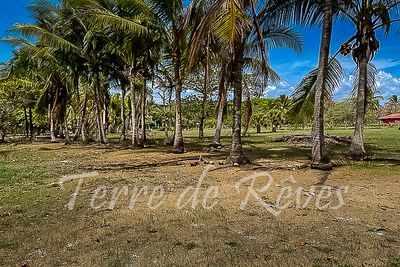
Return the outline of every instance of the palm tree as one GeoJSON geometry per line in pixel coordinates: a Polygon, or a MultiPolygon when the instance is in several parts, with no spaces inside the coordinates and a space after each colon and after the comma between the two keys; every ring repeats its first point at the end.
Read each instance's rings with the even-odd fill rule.
{"type": "Polygon", "coordinates": [[[188,11],[184,7],[183,0],[163,0],[153,1],[155,12],[158,16],[158,20],[163,29],[164,33],[166,33],[166,50],[171,60],[173,68],[174,74],[175,100],[175,129],[174,133],[173,146],[176,152],[184,152],[184,146],[182,122],[182,111],[181,113],[182,105],[181,98],[184,69],[184,59],[187,42],[187,16],[185,15],[188,11]]]}
{"type": "Polygon", "coordinates": [[[357,160],[361,160],[367,155],[364,146],[364,128],[365,116],[367,109],[367,90],[369,65],[379,48],[379,42],[376,36],[376,31],[382,29],[385,35],[389,33],[391,23],[398,21],[398,19],[392,20],[391,17],[393,9],[397,9],[399,2],[386,0],[357,0],[350,3],[346,9],[341,8],[341,11],[348,20],[353,23],[356,28],[356,33],[347,42],[343,44],[341,51],[345,56],[351,52],[354,61],[357,65],[358,71],[357,96],[356,121],[350,149],[349,153],[352,158],[357,160]]]}
{"type": "MultiPolygon", "coordinates": [[[[130,33],[123,38],[125,47],[127,47],[125,55],[129,60],[129,72],[131,92],[132,105],[131,110],[135,110],[136,97],[134,89],[139,73],[139,67],[144,59],[142,56],[146,50],[145,48],[148,43],[153,43],[161,39],[164,45],[164,49],[167,54],[165,59],[170,61],[173,67],[176,109],[175,119],[174,148],[180,152],[184,152],[184,147],[182,131],[181,97],[183,76],[184,72],[184,53],[187,40],[186,36],[187,30],[186,10],[181,0],[175,0],[149,1],[148,3],[142,0],[129,2],[121,0],[109,1],[109,2],[117,5],[117,8],[103,8],[101,5],[91,9],[94,14],[95,22],[99,23],[105,26],[111,26],[111,31],[119,30],[130,33]],[[123,11],[118,13],[115,10],[123,11]]],[[[137,123],[136,114],[132,113],[133,144],[137,145],[137,123]]]]}
{"type": "Polygon", "coordinates": [[[113,39],[115,42],[109,42],[105,48],[117,62],[112,68],[115,74],[115,67],[119,73],[116,78],[122,80],[126,77],[129,81],[131,105],[131,118],[132,144],[135,146],[140,143],[139,136],[139,126],[140,122],[139,115],[139,111],[140,103],[137,102],[140,98],[138,94],[142,91],[143,87],[140,86],[143,75],[142,75],[144,67],[151,59],[149,56],[151,47],[156,47],[160,40],[157,28],[155,24],[156,16],[149,6],[143,1],[125,2],[127,1],[112,1],[108,0],[97,3],[88,0],[84,10],[89,16],[94,25],[100,25],[101,29],[94,28],[97,32],[100,31],[107,33],[107,38],[113,39]]]}
{"type": "Polygon", "coordinates": [[[231,80],[229,75],[231,74],[231,62],[228,58],[224,58],[221,63],[219,79],[218,92],[218,99],[216,109],[217,116],[215,129],[215,133],[211,142],[210,146],[217,147],[221,146],[220,142],[223,122],[224,111],[226,107],[228,88],[231,80]]]}
{"type": "Polygon", "coordinates": [[[285,95],[281,95],[281,96],[277,98],[272,102],[272,106],[268,113],[267,119],[268,118],[272,126],[272,132],[276,132],[278,127],[279,126],[288,122],[288,116],[291,109],[292,103],[292,101],[285,95]]]}
{"type": "Polygon", "coordinates": [[[77,46],[63,38],[67,31],[62,25],[63,19],[60,6],[48,1],[37,1],[28,7],[35,19],[35,24],[16,24],[12,30],[19,33],[22,37],[9,37],[2,40],[16,45],[18,50],[21,54],[26,56],[31,63],[30,66],[26,66],[27,69],[33,68],[36,72],[43,85],[43,90],[36,110],[40,113],[44,113],[46,107],[49,115],[51,139],[55,142],[55,131],[56,125],[60,125],[64,130],[68,138],[68,132],[66,125],[67,105],[71,96],[69,93],[70,84],[70,73],[74,69],[70,67],[68,59],[80,49],[77,46]],[[29,42],[31,38],[36,39],[35,45],[29,42]]]}
{"type": "Polygon", "coordinates": [[[269,31],[268,26],[281,26],[284,18],[289,19],[293,13],[292,9],[287,8],[293,6],[293,1],[274,1],[266,2],[262,7],[260,2],[251,1],[217,0],[211,3],[208,10],[196,30],[194,41],[192,46],[190,59],[194,60],[201,49],[202,41],[212,28],[216,36],[225,44],[231,63],[231,69],[229,75],[234,92],[233,101],[234,110],[233,115],[232,145],[230,155],[227,161],[236,164],[240,164],[248,161],[243,152],[241,138],[241,108],[243,88],[243,69],[245,64],[246,48],[246,43],[254,44],[252,48],[254,52],[258,53],[265,74],[269,71],[267,52],[264,37],[269,31]]]}
{"type": "Polygon", "coordinates": [[[397,95],[392,95],[389,99],[387,104],[388,108],[390,114],[399,112],[400,106],[400,100],[397,95]]]}
{"type": "Polygon", "coordinates": [[[315,92],[314,115],[314,120],[312,128],[313,147],[312,148],[312,159],[311,166],[315,168],[320,168],[322,164],[326,164],[330,162],[329,158],[325,151],[324,134],[324,93],[326,90],[327,71],[329,58],[331,39],[333,18],[333,8],[331,0],[325,0],[324,3],[323,19],[322,24],[322,33],[318,68],[315,92]]]}
{"type": "MultiPolygon", "coordinates": [[[[3,95],[8,96],[6,99],[12,100],[12,104],[7,101],[2,103],[1,117],[3,118],[9,116],[5,111],[9,111],[11,112],[19,108],[23,110],[25,126],[26,137],[33,141],[34,137],[33,128],[33,110],[40,95],[40,90],[42,86],[45,86],[44,81],[41,77],[40,71],[31,60],[27,51],[32,51],[24,45],[19,47],[17,51],[15,51],[13,57],[8,64],[2,65],[1,71],[7,73],[0,81],[0,88],[2,89],[3,95]]],[[[5,127],[3,123],[0,123],[1,125],[3,133],[2,139],[4,139],[5,133],[5,127]]]]}

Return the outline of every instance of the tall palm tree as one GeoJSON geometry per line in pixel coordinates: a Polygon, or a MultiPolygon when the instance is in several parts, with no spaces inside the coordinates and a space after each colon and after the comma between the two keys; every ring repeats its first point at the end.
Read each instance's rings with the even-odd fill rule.
{"type": "Polygon", "coordinates": [[[182,104],[181,99],[184,70],[184,60],[187,43],[187,13],[191,6],[185,8],[182,0],[157,0],[159,1],[152,0],[153,6],[159,22],[163,29],[167,41],[165,49],[169,56],[173,67],[174,76],[175,102],[175,129],[174,133],[173,146],[176,152],[184,152],[183,128],[182,123],[182,104]]]}
{"type": "Polygon", "coordinates": [[[324,93],[326,90],[326,83],[331,40],[333,19],[333,6],[331,0],[325,0],[323,8],[322,33],[320,49],[319,60],[315,92],[314,111],[314,120],[312,128],[312,137],[313,141],[311,166],[315,168],[320,168],[324,164],[331,163],[326,152],[324,140],[324,93]]]}
{"type": "Polygon", "coordinates": [[[211,29],[214,31],[216,36],[226,44],[226,50],[230,57],[231,65],[230,76],[234,94],[233,101],[234,110],[233,115],[232,143],[230,156],[228,158],[228,162],[239,164],[244,163],[248,161],[243,152],[241,137],[241,108],[243,88],[243,70],[245,62],[246,43],[254,44],[253,49],[259,56],[262,62],[263,69],[266,74],[269,70],[267,52],[264,37],[269,31],[268,26],[274,25],[279,27],[285,19],[288,20],[292,18],[293,10],[288,7],[293,7],[293,1],[270,1],[263,3],[256,1],[248,1],[218,0],[210,3],[208,10],[196,30],[190,58],[191,60],[195,59],[197,54],[201,49],[201,42],[211,29]]]}
{"type": "Polygon", "coordinates": [[[364,147],[364,130],[365,116],[367,109],[367,96],[369,64],[372,60],[379,48],[379,42],[376,35],[376,31],[382,29],[385,35],[389,34],[390,27],[393,22],[400,21],[397,19],[392,19],[393,10],[398,8],[400,2],[389,0],[357,0],[351,2],[346,9],[341,8],[341,11],[348,20],[353,23],[356,29],[356,33],[343,45],[341,51],[345,56],[351,52],[354,61],[357,65],[358,73],[356,117],[355,128],[349,153],[352,158],[358,160],[362,160],[367,155],[364,147]]]}
{"type": "Polygon", "coordinates": [[[230,83],[231,77],[229,76],[231,73],[231,62],[229,58],[223,58],[221,64],[219,77],[218,94],[218,99],[216,109],[216,117],[215,133],[212,140],[210,146],[217,147],[221,146],[221,142],[220,142],[223,123],[224,111],[226,107],[228,88],[230,83]]]}

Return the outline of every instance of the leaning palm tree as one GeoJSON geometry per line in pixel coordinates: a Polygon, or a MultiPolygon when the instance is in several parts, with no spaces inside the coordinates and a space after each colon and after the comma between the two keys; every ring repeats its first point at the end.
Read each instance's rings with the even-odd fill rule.
{"type": "Polygon", "coordinates": [[[352,158],[358,160],[365,159],[366,153],[364,146],[364,130],[365,116],[367,109],[367,90],[369,65],[379,48],[379,42],[376,35],[376,31],[382,29],[385,35],[389,34],[390,27],[393,22],[400,21],[397,19],[392,19],[393,10],[398,8],[400,2],[391,0],[357,0],[351,2],[347,9],[342,8],[341,11],[348,20],[353,23],[356,28],[356,33],[347,42],[342,45],[341,53],[345,55],[352,53],[353,60],[357,65],[358,71],[357,98],[356,119],[354,132],[349,153],[352,158]]]}

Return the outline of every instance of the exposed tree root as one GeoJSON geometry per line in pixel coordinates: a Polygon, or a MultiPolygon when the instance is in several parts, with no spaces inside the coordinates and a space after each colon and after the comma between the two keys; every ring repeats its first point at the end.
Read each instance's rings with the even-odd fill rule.
{"type": "MultiPolygon", "coordinates": [[[[300,144],[298,143],[305,144],[311,144],[313,143],[312,136],[310,135],[293,135],[289,136],[285,136],[281,138],[274,140],[274,142],[285,142],[291,144],[300,144]]],[[[347,145],[351,143],[351,138],[342,137],[338,136],[334,136],[326,135],[325,138],[325,143],[330,144],[343,144],[347,145]]]]}

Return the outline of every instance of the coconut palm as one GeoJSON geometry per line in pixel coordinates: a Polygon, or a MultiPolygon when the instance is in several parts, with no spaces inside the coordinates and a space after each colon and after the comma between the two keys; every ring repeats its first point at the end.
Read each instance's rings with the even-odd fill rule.
{"type": "MultiPolygon", "coordinates": [[[[91,75],[91,80],[94,77],[95,82],[91,82],[94,90],[97,108],[98,128],[99,138],[101,142],[107,142],[101,117],[102,107],[100,97],[100,83],[99,62],[96,58],[98,53],[94,47],[90,42],[98,42],[93,31],[88,30],[88,23],[76,17],[76,10],[81,7],[77,0],[75,6],[69,3],[73,1],[65,1],[62,7],[51,2],[43,0],[35,2],[29,7],[33,15],[36,20],[35,24],[16,24],[13,30],[29,38],[37,38],[35,45],[38,52],[32,54],[33,58],[44,62],[56,64],[60,69],[58,82],[52,81],[57,84],[61,82],[73,88],[76,105],[76,110],[75,114],[80,114],[77,125],[76,138],[82,133],[82,139],[85,139],[84,121],[87,99],[86,92],[84,95],[84,100],[80,108],[80,95],[79,91],[81,75],[86,74],[83,72],[88,65],[91,75]]],[[[56,68],[50,65],[47,70],[51,73],[55,73],[56,68]]],[[[24,44],[28,43],[25,39],[24,44]]]]}
{"type": "Polygon", "coordinates": [[[150,3],[156,17],[157,24],[160,26],[162,31],[165,45],[164,50],[167,54],[166,58],[171,64],[173,68],[174,78],[175,100],[175,128],[173,142],[173,146],[176,152],[184,152],[184,146],[182,122],[181,101],[182,87],[185,70],[184,58],[188,40],[187,36],[188,32],[188,12],[190,12],[192,6],[185,7],[182,0],[151,0],[150,3]]]}
{"type": "Polygon", "coordinates": [[[226,111],[226,107],[228,88],[230,83],[231,65],[231,61],[227,58],[223,58],[221,64],[219,77],[218,94],[218,99],[216,107],[216,118],[215,133],[211,142],[210,146],[217,147],[221,146],[220,140],[221,138],[222,127],[223,123],[224,111],[226,111]]]}
{"type": "Polygon", "coordinates": [[[364,128],[365,116],[367,109],[367,90],[369,65],[379,48],[379,42],[376,35],[376,30],[382,30],[385,35],[389,33],[391,24],[400,20],[391,18],[394,9],[397,9],[400,2],[388,0],[358,0],[356,1],[351,1],[347,9],[341,8],[344,17],[354,24],[357,32],[347,42],[342,45],[341,49],[341,53],[345,55],[351,53],[354,61],[357,65],[358,73],[356,118],[355,128],[349,153],[352,158],[357,160],[361,160],[367,155],[364,146],[364,128]]]}
{"type": "Polygon", "coordinates": [[[50,125],[50,130],[52,141],[55,141],[55,126],[59,125],[64,128],[64,132],[68,135],[66,128],[66,112],[70,97],[69,91],[70,85],[70,75],[72,68],[68,65],[71,53],[72,55],[80,49],[63,37],[66,32],[66,28],[62,27],[63,21],[60,6],[48,1],[36,1],[28,7],[32,14],[35,20],[35,24],[16,24],[11,31],[19,33],[22,37],[9,37],[2,40],[16,45],[20,55],[25,55],[30,64],[24,68],[34,70],[37,75],[39,81],[43,82],[43,90],[36,109],[39,113],[43,113],[47,110],[49,115],[50,125]],[[35,44],[29,42],[30,38],[36,40],[35,44]]]}
{"type": "Polygon", "coordinates": [[[325,0],[323,4],[322,36],[321,40],[318,69],[315,85],[314,115],[314,120],[312,128],[313,147],[312,148],[312,162],[310,166],[320,168],[322,164],[326,164],[330,161],[325,149],[324,136],[324,93],[326,90],[326,83],[331,40],[333,19],[333,5],[331,0],[325,0]]]}
{"type": "MultiPolygon", "coordinates": [[[[313,11],[308,18],[307,24],[315,25],[322,19],[322,32],[319,56],[318,68],[308,73],[303,81],[305,84],[300,84],[294,94],[295,101],[294,110],[307,110],[306,113],[311,113],[310,107],[313,107],[313,115],[312,133],[313,143],[311,159],[312,158],[311,166],[314,168],[331,168],[329,157],[326,152],[324,140],[324,101],[331,96],[334,89],[339,86],[340,81],[339,79],[343,74],[340,64],[337,61],[333,62],[329,58],[332,31],[333,17],[338,15],[341,8],[346,8],[349,1],[337,1],[325,0],[323,1],[310,2],[313,11]],[[304,89],[308,86],[312,86],[308,91],[310,94],[305,93],[304,89]],[[330,75],[329,72],[339,74],[336,78],[330,75]]],[[[296,115],[297,119],[301,113],[297,113],[296,115]]]]}
{"type": "Polygon", "coordinates": [[[281,26],[285,18],[287,20],[292,18],[293,12],[289,7],[293,7],[293,1],[269,1],[265,3],[254,1],[244,1],[218,0],[211,3],[196,31],[190,57],[191,60],[195,59],[201,49],[202,41],[211,29],[218,38],[225,43],[227,53],[231,62],[231,69],[229,75],[234,92],[233,103],[234,107],[233,116],[233,121],[232,144],[231,151],[228,161],[232,163],[240,164],[248,161],[243,152],[241,138],[241,107],[243,88],[243,70],[245,62],[246,50],[246,43],[252,44],[252,52],[258,54],[259,58],[262,62],[262,67],[265,74],[269,71],[267,51],[264,36],[269,32],[269,26],[281,26]]]}
{"type": "MultiPolygon", "coordinates": [[[[178,0],[148,1],[132,1],[117,0],[109,2],[117,6],[117,8],[105,8],[101,5],[93,7],[92,1],[88,1],[92,13],[97,23],[105,26],[109,26],[112,31],[119,30],[125,32],[129,32],[123,39],[128,54],[125,54],[125,58],[129,59],[129,74],[132,99],[131,103],[136,104],[136,96],[134,90],[135,81],[140,73],[138,67],[142,65],[140,62],[145,59],[141,56],[145,54],[146,46],[162,38],[164,46],[164,50],[167,55],[165,59],[173,65],[176,108],[176,113],[174,142],[174,146],[178,151],[183,152],[184,148],[182,129],[181,98],[184,63],[184,53],[187,40],[186,36],[187,32],[186,21],[186,9],[182,1],[178,0]]],[[[137,123],[136,114],[132,114],[133,139],[133,143],[136,144],[137,123]]],[[[133,105],[130,110],[135,110],[133,105]]]]}
{"type": "Polygon", "coordinates": [[[387,104],[386,104],[388,111],[389,115],[390,114],[396,113],[400,111],[400,100],[397,95],[392,95],[388,100],[387,104]]]}

